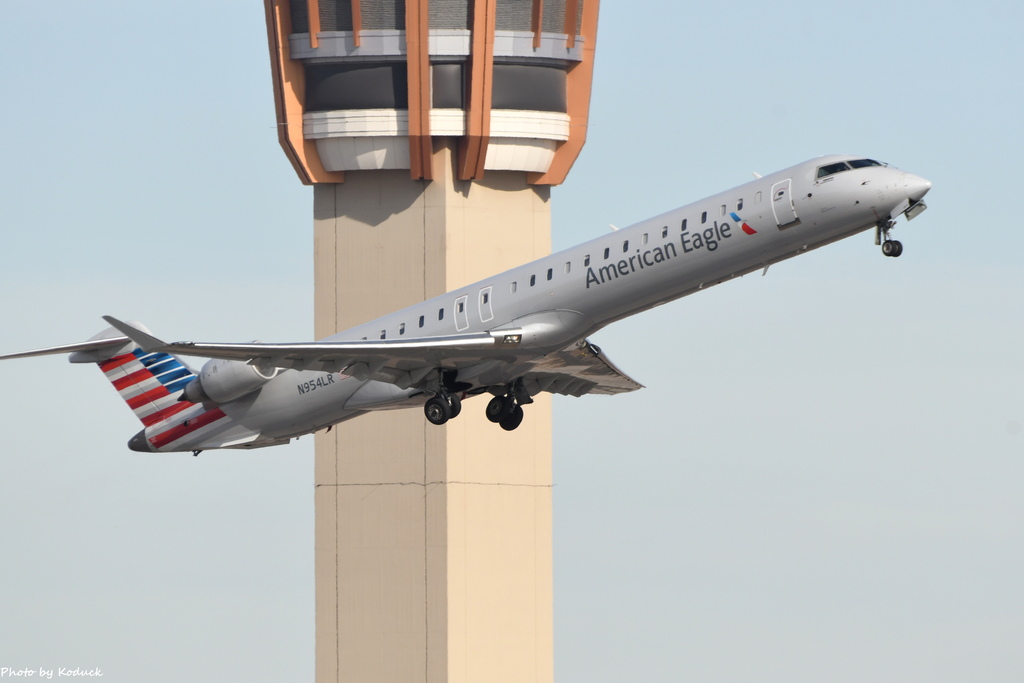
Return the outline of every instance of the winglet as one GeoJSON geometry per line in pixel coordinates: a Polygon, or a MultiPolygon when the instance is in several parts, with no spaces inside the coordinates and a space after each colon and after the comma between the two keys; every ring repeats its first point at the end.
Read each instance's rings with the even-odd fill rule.
{"type": "Polygon", "coordinates": [[[115,318],[104,315],[103,319],[131,340],[147,353],[163,350],[168,347],[167,343],[141,330],[115,318]]]}

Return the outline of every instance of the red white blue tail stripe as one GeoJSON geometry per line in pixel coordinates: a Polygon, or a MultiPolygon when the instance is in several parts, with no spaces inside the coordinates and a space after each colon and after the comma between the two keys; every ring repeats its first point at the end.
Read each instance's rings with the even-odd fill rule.
{"type": "Polygon", "coordinates": [[[180,399],[185,386],[197,376],[175,357],[163,352],[147,353],[137,347],[131,351],[97,363],[104,374],[145,427],[142,434],[148,446],[142,450],[169,451],[207,447],[221,447],[252,442],[259,434],[233,423],[219,407],[208,407],[180,399]]]}
{"type": "Polygon", "coordinates": [[[190,402],[177,400],[184,386],[195,378],[194,374],[177,359],[165,353],[147,353],[137,348],[132,351],[99,363],[100,368],[122,398],[146,427],[156,425],[193,406],[190,402]]]}

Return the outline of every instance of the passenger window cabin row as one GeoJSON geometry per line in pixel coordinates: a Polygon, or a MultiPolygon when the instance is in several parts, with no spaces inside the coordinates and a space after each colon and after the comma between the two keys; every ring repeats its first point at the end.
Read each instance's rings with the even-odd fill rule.
{"type": "MultiPolygon", "coordinates": [[[[490,307],[490,287],[485,287],[480,294],[480,302],[482,307],[490,307]]],[[[457,315],[465,314],[465,299],[460,297],[457,301],[456,308],[457,315]]],[[[566,261],[562,269],[564,274],[569,275],[572,270],[572,261],[566,261]]],[[[518,290],[518,281],[512,281],[509,286],[509,294],[516,294],[518,290]]],[[[591,263],[591,254],[585,254],[583,261],[583,268],[589,267],[591,263]]],[[[546,281],[552,281],[554,276],[554,268],[548,268],[546,272],[546,281]]],[[[719,215],[725,217],[729,211],[726,204],[719,206],[719,215]]],[[[611,258],[611,247],[604,247],[603,252],[604,261],[611,258]]],[[[443,322],[445,310],[442,306],[438,309],[437,318],[438,322],[443,322]]],[[[418,319],[418,328],[424,329],[426,321],[425,315],[420,315],[418,319]]],[[[669,226],[664,226],[661,230],[661,236],[663,240],[668,238],[669,232],[669,226]]],[[[528,285],[533,288],[537,283],[537,274],[531,274],[528,285]]],[[[622,253],[629,253],[629,240],[622,240],[622,253]]],[[[398,335],[403,336],[406,331],[406,322],[398,325],[398,335]]],[[[641,235],[641,244],[646,246],[649,242],[649,232],[641,235]]],[[[736,211],[742,211],[745,201],[741,198],[736,201],[736,211]]],[[[688,219],[684,218],[681,223],[680,232],[685,232],[688,228],[688,219]]],[[[762,194],[759,190],[754,196],[755,205],[762,201],[762,194]]],[[[704,211],[701,215],[701,224],[706,224],[708,217],[708,212],[704,211]]],[[[382,340],[387,338],[387,330],[381,330],[380,336],[382,340]]]]}

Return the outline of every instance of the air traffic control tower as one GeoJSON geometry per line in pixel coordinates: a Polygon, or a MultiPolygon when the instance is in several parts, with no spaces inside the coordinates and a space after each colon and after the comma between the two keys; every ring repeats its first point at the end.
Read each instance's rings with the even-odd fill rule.
{"type": "MultiPolygon", "coordinates": [[[[265,0],[280,143],[302,182],[314,186],[315,335],[320,338],[547,254],[550,249],[550,186],[562,183],[583,145],[586,133],[599,0],[265,0]]],[[[373,412],[317,435],[315,469],[316,681],[357,681],[361,683],[546,682],[553,680],[551,429],[550,403],[541,396],[529,407],[522,427],[509,433],[484,418],[485,398],[466,400],[461,415],[440,428],[428,423],[420,410],[373,412]]]]}

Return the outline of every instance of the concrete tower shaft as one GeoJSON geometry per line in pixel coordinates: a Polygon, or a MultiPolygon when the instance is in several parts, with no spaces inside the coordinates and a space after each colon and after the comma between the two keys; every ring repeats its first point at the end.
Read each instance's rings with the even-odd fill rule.
{"type": "Polygon", "coordinates": [[[280,141],[303,183],[343,182],[345,170],[409,169],[412,179],[431,179],[432,138],[458,138],[458,179],[480,179],[487,170],[527,171],[529,183],[551,185],[562,183],[585,142],[597,23],[598,0],[306,0],[266,0],[280,141]]]}
{"type": "MultiPolygon", "coordinates": [[[[546,255],[550,250],[550,187],[563,181],[585,142],[598,14],[598,0],[265,0],[280,143],[302,182],[313,186],[316,337],[320,338],[546,255]]],[[[551,492],[551,403],[545,394],[527,407],[525,422],[509,433],[484,418],[485,398],[467,398],[461,415],[442,426],[429,425],[420,410],[377,411],[342,423],[316,437],[316,652],[318,681],[549,683],[553,678],[553,622],[551,492]]]]}

